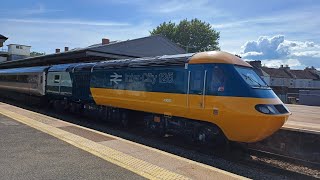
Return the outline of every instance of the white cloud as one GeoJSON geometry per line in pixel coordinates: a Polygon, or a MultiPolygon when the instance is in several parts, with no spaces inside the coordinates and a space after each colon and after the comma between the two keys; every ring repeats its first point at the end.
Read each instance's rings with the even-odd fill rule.
{"type": "Polygon", "coordinates": [[[293,56],[302,57],[309,57],[320,58],[320,51],[306,51],[302,52],[298,52],[292,53],[293,56]]]}
{"type": "Polygon", "coordinates": [[[75,25],[79,25],[96,26],[126,26],[130,25],[127,23],[123,23],[108,21],[88,21],[84,20],[68,19],[0,19],[0,21],[14,22],[23,23],[29,23],[48,24],[58,24],[75,25]]]}
{"type": "Polygon", "coordinates": [[[10,10],[4,9],[0,11],[0,15],[4,15],[9,17],[16,16],[24,17],[26,16],[30,16],[43,14],[52,13],[62,12],[64,10],[60,9],[54,9],[48,8],[43,4],[34,4],[29,8],[13,9],[11,8],[10,10]]]}
{"type": "Polygon", "coordinates": [[[205,8],[208,4],[209,3],[208,0],[191,0],[183,2],[180,1],[182,0],[170,0],[168,1],[159,1],[153,8],[149,8],[149,9],[151,12],[160,13],[171,13],[183,11],[188,11],[192,9],[205,8]]]}
{"type": "Polygon", "coordinates": [[[254,56],[261,56],[264,54],[261,52],[249,51],[251,52],[242,53],[241,56],[245,57],[254,56]]]}
{"type": "Polygon", "coordinates": [[[295,59],[288,59],[284,60],[274,59],[272,60],[264,60],[263,59],[262,64],[268,67],[278,68],[279,67],[282,65],[288,65],[290,67],[298,67],[303,66],[300,62],[299,60],[295,59]]]}
{"type": "Polygon", "coordinates": [[[63,10],[55,9],[50,9],[46,8],[43,4],[39,4],[35,5],[33,8],[27,9],[25,9],[19,10],[19,13],[26,15],[34,15],[38,14],[51,13],[61,12],[63,10]]]}
{"type": "Polygon", "coordinates": [[[277,36],[271,37],[263,36],[259,37],[257,41],[249,41],[245,43],[242,47],[242,51],[241,56],[245,59],[261,60],[265,60],[265,64],[272,67],[279,66],[285,64],[295,67],[310,66],[320,67],[320,45],[310,41],[296,41],[286,40],[284,35],[278,35],[277,36]]]}
{"type": "Polygon", "coordinates": [[[263,15],[266,12],[259,13],[253,16],[241,16],[243,15],[227,17],[220,20],[211,21],[211,25],[219,31],[220,31],[221,38],[220,39],[221,49],[229,51],[235,51],[240,52],[240,48],[244,43],[250,39],[254,39],[262,34],[270,36],[273,36],[277,34],[284,34],[288,38],[296,40],[304,41],[308,40],[313,41],[319,44],[320,39],[316,37],[320,37],[320,33],[319,29],[320,23],[320,18],[315,18],[315,14],[319,14],[320,9],[319,5],[315,5],[311,7],[287,8],[281,8],[281,10],[277,11],[263,15]],[[229,43],[230,40],[233,43],[229,43]]]}
{"type": "Polygon", "coordinates": [[[283,35],[279,35],[271,38],[265,37],[267,36],[262,36],[256,41],[250,41],[246,42],[244,46],[242,46],[243,50],[243,56],[248,58],[257,57],[264,59],[273,59],[283,57],[288,55],[290,50],[286,47],[288,47],[284,42],[284,37],[283,35]],[[247,53],[250,52],[250,54],[247,53]]]}

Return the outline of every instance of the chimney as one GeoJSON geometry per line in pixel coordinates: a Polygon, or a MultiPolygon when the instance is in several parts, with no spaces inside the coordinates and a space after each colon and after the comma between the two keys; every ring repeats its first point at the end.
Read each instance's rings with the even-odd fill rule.
{"type": "Polygon", "coordinates": [[[64,47],[64,51],[67,52],[65,51],[69,51],[69,47],[64,47]]]}
{"type": "Polygon", "coordinates": [[[286,70],[290,70],[290,69],[289,65],[285,65],[284,69],[286,70]]]}
{"type": "Polygon", "coordinates": [[[60,49],[58,47],[55,51],[56,53],[60,53],[60,49]]]}
{"type": "Polygon", "coordinates": [[[257,68],[261,68],[262,66],[261,61],[257,60],[258,61],[250,61],[249,63],[253,66],[257,68]]]}
{"type": "Polygon", "coordinates": [[[103,38],[102,41],[102,45],[105,45],[110,43],[110,40],[106,38],[103,38]]]}

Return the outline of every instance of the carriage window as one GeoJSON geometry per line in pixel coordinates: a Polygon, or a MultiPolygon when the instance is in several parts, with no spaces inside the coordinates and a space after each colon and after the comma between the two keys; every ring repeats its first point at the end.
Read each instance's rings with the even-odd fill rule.
{"type": "Polygon", "coordinates": [[[55,75],[54,78],[54,83],[59,83],[60,81],[60,75],[55,75]]]}
{"type": "Polygon", "coordinates": [[[18,80],[16,81],[23,83],[27,83],[28,81],[28,75],[21,75],[17,76],[18,80]]]}

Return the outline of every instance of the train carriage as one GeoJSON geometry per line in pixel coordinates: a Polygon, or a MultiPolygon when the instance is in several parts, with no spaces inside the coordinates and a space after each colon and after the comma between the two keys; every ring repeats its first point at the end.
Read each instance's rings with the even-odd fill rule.
{"type": "Polygon", "coordinates": [[[53,99],[61,99],[68,98],[72,97],[72,91],[73,89],[71,75],[72,69],[78,64],[62,64],[60,65],[54,65],[49,68],[47,76],[46,92],[49,97],[53,99]]]}
{"type": "Polygon", "coordinates": [[[46,74],[49,67],[50,66],[43,66],[39,67],[32,67],[22,68],[6,69],[0,70],[0,89],[6,91],[10,91],[18,93],[22,93],[27,95],[40,96],[44,96],[45,94],[46,88],[45,90],[46,82],[46,74]]]}

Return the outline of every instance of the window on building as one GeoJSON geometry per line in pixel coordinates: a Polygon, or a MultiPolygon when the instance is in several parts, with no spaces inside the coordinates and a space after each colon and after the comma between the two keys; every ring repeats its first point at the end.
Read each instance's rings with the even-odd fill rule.
{"type": "Polygon", "coordinates": [[[24,48],[20,45],[16,45],[16,49],[22,49],[24,48]]]}

